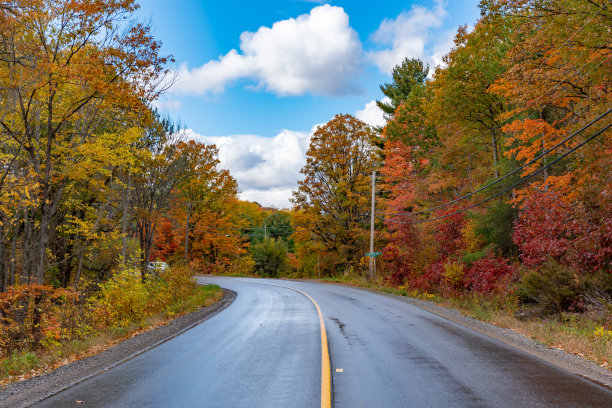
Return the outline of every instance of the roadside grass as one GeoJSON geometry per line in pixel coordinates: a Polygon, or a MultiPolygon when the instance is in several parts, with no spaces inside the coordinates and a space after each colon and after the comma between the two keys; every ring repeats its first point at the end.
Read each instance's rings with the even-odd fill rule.
{"type": "MultiPolygon", "coordinates": [[[[589,360],[608,370],[612,369],[612,336],[610,331],[604,329],[606,322],[606,317],[604,313],[597,311],[581,313],[566,313],[542,317],[533,317],[526,319],[520,319],[515,316],[517,308],[517,303],[493,301],[480,298],[446,298],[434,295],[430,300],[439,305],[456,309],[466,316],[490,323],[499,327],[507,328],[534,340],[548,347],[562,350],[589,360]]],[[[413,297],[424,299],[423,295],[413,297]]]]}
{"type": "Polygon", "coordinates": [[[62,366],[99,353],[122,341],[144,332],[166,325],[174,318],[193,312],[202,307],[209,306],[222,298],[222,289],[217,285],[198,285],[190,296],[179,299],[171,304],[163,311],[147,318],[138,323],[132,323],[127,326],[112,327],[100,332],[94,332],[82,339],[76,339],[52,348],[42,350],[14,352],[9,356],[0,358],[0,386],[23,380],[52,371],[62,366]]]}
{"type": "Polygon", "coordinates": [[[518,308],[518,301],[513,298],[499,299],[480,296],[442,296],[438,294],[425,293],[403,287],[390,287],[372,283],[361,277],[326,277],[319,280],[326,282],[345,284],[376,290],[381,292],[433,302],[437,305],[458,310],[464,315],[470,317],[512,330],[536,341],[548,347],[562,350],[589,360],[608,370],[612,370],[612,328],[610,324],[612,318],[607,311],[593,311],[582,313],[566,313],[542,317],[532,317],[528,319],[520,319],[514,316],[518,308]]]}

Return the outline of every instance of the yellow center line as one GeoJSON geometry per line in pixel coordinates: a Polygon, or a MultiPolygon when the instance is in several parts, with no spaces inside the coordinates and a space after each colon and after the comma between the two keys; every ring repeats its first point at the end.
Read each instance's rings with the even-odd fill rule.
{"type": "Polygon", "coordinates": [[[320,308],[316,301],[309,295],[307,293],[295,288],[279,285],[273,285],[293,290],[300,293],[309,299],[314,305],[317,311],[320,323],[322,362],[321,369],[321,408],[332,408],[331,397],[331,368],[330,359],[327,336],[325,326],[324,319],[320,308]]]}

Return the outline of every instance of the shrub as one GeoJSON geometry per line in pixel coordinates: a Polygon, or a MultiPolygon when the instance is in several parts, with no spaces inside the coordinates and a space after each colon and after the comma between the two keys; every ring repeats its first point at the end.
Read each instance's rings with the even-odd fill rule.
{"type": "Polygon", "coordinates": [[[513,240],[518,246],[522,262],[529,266],[537,266],[549,259],[553,259],[561,264],[580,271],[595,272],[602,269],[608,268],[612,259],[612,212],[607,208],[600,208],[588,207],[579,202],[566,203],[554,192],[532,194],[525,202],[523,210],[520,217],[515,226],[513,240]]]}
{"type": "Polygon", "coordinates": [[[100,306],[107,311],[114,327],[125,327],[134,322],[140,322],[152,312],[148,307],[148,302],[149,294],[145,285],[142,281],[139,273],[134,269],[127,268],[118,272],[110,279],[101,285],[99,298],[100,306]]]}
{"type": "Polygon", "coordinates": [[[465,273],[464,269],[464,264],[458,261],[451,262],[447,262],[444,266],[444,282],[447,288],[453,290],[460,290],[464,285],[465,273]]]}
{"type": "Polygon", "coordinates": [[[38,363],[38,357],[34,354],[28,352],[24,353],[15,351],[13,351],[7,358],[3,360],[1,365],[2,377],[13,375],[18,375],[22,373],[30,370],[34,368],[38,363]]]}
{"type": "Polygon", "coordinates": [[[509,284],[515,280],[517,276],[517,269],[502,258],[489,255],[483,258],[479,259],[472,263],[466,274],[466,286],[470,291],[482,294],[502,292],[508,288],[509,284]]]}
{"type": "Polygon", "coordinates": [[[580,283],[583,299],[588,307],[605,311],[612,317],[612,273],[602,270],[595,273],[585,275],[580,277],[580,283]]]}
{"type": "Polygon", "coordinates": [[[579,307],[581,303],[581,293],[579,281],[573,271],[551,260],[545,263],[537,270],[530,270],[522,277],[519,287],[519,299],[524,303],[535,303],[546,313],[558,313],[579,307]]]}
{"type": "Polygon", "coordinates": [[[253,259],[255,263],[255,271],[263,276],[278,277],[285,271],[288,265],[287,246],[282,240],[276,240],[273,238],[267,238],[260,243],[255,244],[252,248],[253,259]]]}
{"type": "Polygon", "coordinates": [[[465,264],[457,260],[440,260],[427,267],[422,275],[412,277],[407,284],[411,287],[426,292],[456,292],[460,290],[464,287],[465,271],[465,264]]]}
{"type": "Polygon", "coordinates": [[[193,273],[191,269],[187,267],[175,267],[167,269],[160,274],[160,280],[159,285],[163,286],[163,291],[169,294],[171,302],[176,302],[180,299],[186,298],[192,294],[196,288],[196,284],[193,278],[193,273]]]}
{"type": "Polygon", "coordinates": [[[427,266],[423,274],[412,277],[409,282],[409,286],[424,292],[431,292],[439,290],[441,284],[444,278],[445,269],[444,268],[444,261],[439,261],[427,266]]]}
{"type": "Polygon", "coordinates": [[[36,348],[40,346],[48,348],[59,345],[63,340],[84,335],[91,330],[87,322],[88,309],[79,293],[73,289],[55,289],[50,286],[28,284],[9,287],[6,292],[0,294],[0,352],[6,356],[13,351],[28,348],[36,348]]]}

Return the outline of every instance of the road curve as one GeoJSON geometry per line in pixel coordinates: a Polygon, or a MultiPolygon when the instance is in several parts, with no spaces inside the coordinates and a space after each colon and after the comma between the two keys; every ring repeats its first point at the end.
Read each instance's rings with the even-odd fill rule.
{"type": "Polygon", "coordinates": [[[216,283],[238,293],[234,303],[211,319],[158,347],[36,405],[42,407],[321,407],[321,343],[319,321],[314,304],[302,294],[289,288],[295,288],[311,296],[321,308],[327,330],[331,363],[334,407],[612,407],[612,392],[497,341],[407,303],[381,295],[348,287],[310,282],[206,277],[201,281],[216,283]]]}

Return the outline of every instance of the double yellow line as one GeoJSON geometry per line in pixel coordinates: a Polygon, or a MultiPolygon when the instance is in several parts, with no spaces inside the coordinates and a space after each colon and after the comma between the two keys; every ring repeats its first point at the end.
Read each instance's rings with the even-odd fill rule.
{"type": "Polygon", "coordinates": [[[274,285],[293,290],[307,297],[314,305],[317,311],[320,323],[321,347],[321,408],[332,408],[331,395],[331,367],[327,336],[323,316],[320,308],[316,301],[309,295],[301,290],[286,286],[274,285]]]}

